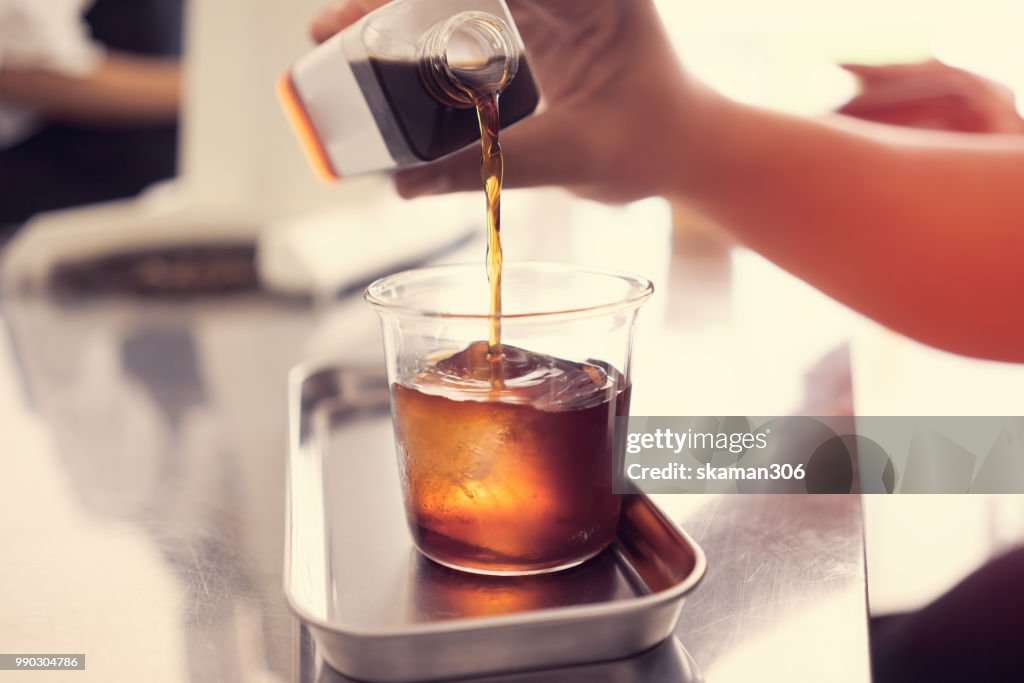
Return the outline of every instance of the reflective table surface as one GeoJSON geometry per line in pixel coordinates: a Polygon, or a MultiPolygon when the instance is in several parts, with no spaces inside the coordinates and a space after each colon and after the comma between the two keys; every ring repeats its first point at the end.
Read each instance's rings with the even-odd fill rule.
{"type": "MultiPolygon", "coordinates": [[[[376,324],[367,306],[353,298],[320,305],[253,292],[180,300],[117,296],[58,298],[45,293],[6,292],[0,307],[6,334],[0,335],[0,639],[3,652],[86,653],[86,672],[33,674],[33,680],[192,682],[346,680],[322,664],[307,633],[286,606],[282,589],[284,482],[287,430],[285,378],[292,365],[321,359],[363,365],[380,362],[376,324]]],[[[656,501],[706,549],[709,567],[705,580],[686,602],[673,639],[632,661],[491,679],[504,681],[705,680],[721,683],[747,681],[869,681],[862,522],[859,498],[849,496],[734,495],[726,497],[662,496],[656,501]]],[[[638,368],[636,401],[648,412],[691,414],[700,397],[673,404],[652,388],[645,398],[638,368]]],[[[680,355],[661,387],[692,380],[705,359],[680,355]]],[[[762,403],[759,413],[737,404],[734,412],[769,414],[762,403]]],[[[17,680],[18,673],[0,672],[0,680],[17,680]]]]}

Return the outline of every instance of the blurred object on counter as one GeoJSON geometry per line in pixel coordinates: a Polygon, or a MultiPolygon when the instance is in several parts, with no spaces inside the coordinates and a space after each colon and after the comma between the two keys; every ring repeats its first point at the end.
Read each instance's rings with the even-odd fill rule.
{"type": "Polygon", "coordinates": [[[969,71],[951,66],[935,59],[918,63],[873,65],[844,63],[842,67],[858,78],[861,87],[860,92],[837,110],[841,114],[874,122],[909,127],[972,133],[1003,133],[1024,134],[1024,122],[1017,107],[1015,94],[1009,87],[969,71]]]}
{"type": "Polygon", "coordinates": [[[53,272],[52,285],[57,294],[71,296],[92,296],[98,294],[126,293],[138,296],[157,296],[182,297],[243,292],[259,289],[259,281],[255,266],[255,248],[252,244],[172,247],[160,250],[118,253],[87,262],[58,264],[53,272]]]}
{"type": "Polygon", "coordinates": [[[174,193],[148,193],[140,199],[54,212],[30,221],[0,257],[0,291],[7,293],[46,293],[64,300],[100,295],[135,298],[181,299],[262,292],[293,299],[322,300],[360,292],[369,282],[387,273],[427,264],[438,259],[451,260],[453,252],[480,237],[478,202],[465,196],[436,197],[412,202],[397,201],[391,188],[381,184],[377,193],[368,194],[361,187],[358,201],[348,193],[338,193],[350,199],[343,207],[270,222],[257,212],[221,208],[190,211],[174,193]]]}
{"type": "Polygon", "coordinates": [[[153,183],[175,175],[177,163],[177,124],[181,98],[180,50],[183,0],[5,0],[0,6],[0,185],[5,190],[0,206],[0,237],[40,212],[135,195],[153,183]]]}
{"type": "Polygon", "coordinates": [[[461,195],[431,197],[409,202],[402,201],[388,188],[374,201],[348,205],[342,208],[298,215],[274,222],[261,234],[257,259],[260,275],[269,288],[281,292],[331,298],[344,293],[357,294],[368,284],[382,275],[425,265],[437,259],[451,261],[453,252],[470,243],[475,244],[470,259],[479,259],[483,236],[478,198],[461,195]]]}
{"type": "Polygon", "coordinates": [[[255,256],[258,216],[231,212],[188,214],[176,207],[174,197],[149,192],[139,200],[103,204],[49,213],[31,220],[5,248],[0,259],[0,288],[5,293],[51,292],[61,295],[127,294],[185,296],[257,287],[255,256]]]}

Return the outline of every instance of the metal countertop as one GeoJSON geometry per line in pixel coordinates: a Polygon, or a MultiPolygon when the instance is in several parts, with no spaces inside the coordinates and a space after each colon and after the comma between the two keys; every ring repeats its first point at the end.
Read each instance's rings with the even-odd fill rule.
{"type": "MultiPolygon", "coordinates": [[[[11,335],[0,335],[0,453],[0,641],[5,652],[85,652],[86,672],[37,674],[38,680],[193,682],[342,680],[320,666],[310,640],[285,603],[281,587],[286,436],[286,371],[299,361],[339,356],[360,364],[379,360],[374,317],[359,300],[324,308],[248,295],[175,303],[102,298],[64,302],[38,295],[6,295],[0,313],[11,335]]],[[[676,633],[704,678],[715,683],[750,681],[869,681],[863,538],[860,500],[852,496],[735,495],[726,497],[660,496],[657,501],[705,547],[710,567],[703,583],[686,602],[676,633]]],[[[701,361],[680,361],[680,378],[701,361]]],[[[556,673],[533,680],[564,680],[556,673]]],[[[2,682],[20,674],[0,671],[2,682]]]]}

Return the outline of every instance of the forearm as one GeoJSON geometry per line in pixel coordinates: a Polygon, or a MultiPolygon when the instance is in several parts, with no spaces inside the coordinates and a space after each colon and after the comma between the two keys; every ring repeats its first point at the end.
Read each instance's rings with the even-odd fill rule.
{"type": "Polygon", "coordinates": [[[928,137],[853,132],[843,127],[776,114],[717,99],[705,109],[715,125],[696,126],[706,132],[682,143],[691,152],[681,159],[675,178],[676,195],[695,204],[759,252],[848,305],[889,326],[928,343],[961,353],[1017,361],[1024,360],[1024,318],[1017,309],[1024,296],[1024,143],[1012,138],[986,139],[934,134],[928,137]]]}
{"type": "Polygon", "coordinates": [[[177,119],[180,107],[182,86],[180,65],[175,60],[110,53],[93,72],[84,76],[71,76],[40,68],[7,68],[0,70],[0,98],[32,108],[48,119],[85,125],[132,125],[168,123],[177,119]]]}

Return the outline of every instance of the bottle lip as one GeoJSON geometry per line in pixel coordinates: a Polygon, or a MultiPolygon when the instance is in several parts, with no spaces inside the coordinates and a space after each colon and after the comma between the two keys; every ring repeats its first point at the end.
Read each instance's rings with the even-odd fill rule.
{"type": "Polygon", "coordinates": [[[431,93],[440,100],[458,107],[469,108],[475,105],[467,90],[459,85],[462,81],[449,61],[448,50],[450,42],[457,31],[468,31],[475,38],[492,46],[494,55],[504,57],[505,62],[502,81],[495,91],[500,94],[514,79],[518,70],[521,49],[515,32],[509,24],[496,15],[479,11],[466,11],[454,15],[434,26],[428,33],[422,44],[421,65],[423,79],[431,93]]]}

